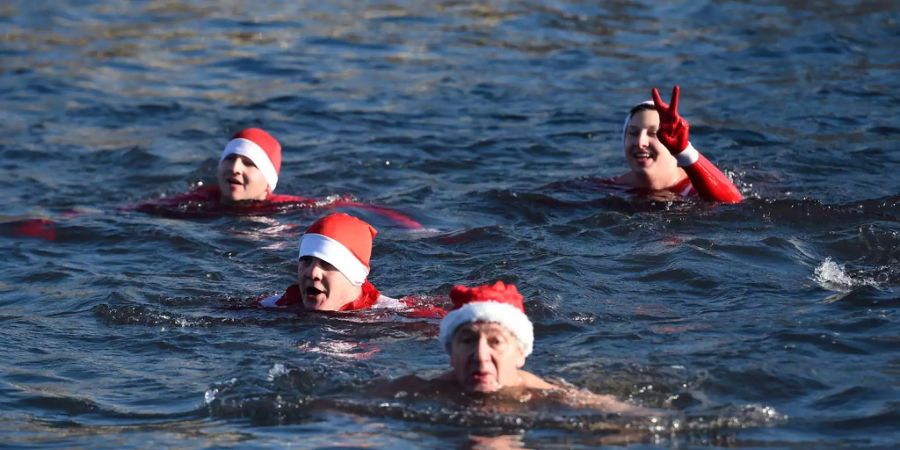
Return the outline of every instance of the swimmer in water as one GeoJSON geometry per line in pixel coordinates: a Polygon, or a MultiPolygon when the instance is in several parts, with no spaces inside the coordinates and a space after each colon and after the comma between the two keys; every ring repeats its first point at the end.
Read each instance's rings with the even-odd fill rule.
{"type": "Polygon", "coordinates": [[[217,172],[218,187],[221,202],[227,204],[248,200],[255,201],[261,201],[268,200],[272,195],[277,184],[281,166],[281,145],[277,140],[264,130],[257,128],[249,128],[240,131],[232,137],[224,149],[219,161],[217,172]]]}
{"type": "Polygon", "coordinates": [[[242,214],[257,215],[274,214],[290,208],[351,207],[370,211],[387,218],[398,225],[410,229],[422,229],[422,225],[405,214],[389,208],[357,202],[350,196],[332,197],[322,200],[299,196],[274,193],[279,179],[282,159],[282,147],[278,140],[261,128],[246,128],[234,134],[221,153],[216,173],[217,185],[200,186],[186,193],[139,204],[125,209],[179,216],[215,216],[225,214],[242,214]]]}
{"type": "Polygon", "coordinates": [[[465,395],[479,395],[521,391],[536,392],[573,406],[618,413],[647,413],[653,411],[616,400],[614,396],[596,394],[570,386],[551,383],[532,373],[522,369],[533,348],[533,326],[524,309],[523,298],[514,285],[498,281],[494,284],[475,287],[455,286],[449,294],[454,306],[440,322],[439,341],[450,357],[450,370],[431,380],[424,380],[414,375],[400,378],[391,383],[382,393],[412,392],[442,395],[457,393],[465,395]]]}
{"type": "Polygon", "coordinates": [[[689,123],[679,115],[679,85],[673,88],[670,104],[663,102],[656,87],[652,89],[652,101],[646,101],[637,105],[630,110],[623,129],[624,154],[630,168],[629,172],[605,181],[614,184],[628,186],[639,192],[656,193],[669,192],[683,197],[698,196],[706,200],[728,203],[742,202],[742,196],[737,188],[721,171],[694,148],[689,139],[689,123]]]}
{"type": "Polygon", "coordinates": [[[505,387],[521,387],[541,389],[553,389],[557,387],[522,369],[533,348],[533,327],[524,310],[523,299],[514,285],[507,285],[498,280],[494,285],[471,288],[456,285],[449,294],[454,307],[440,323],[439,341],[450,356],[451,369],[437,380],[454,383],[466,393],[490,393],[505,387]]]}
{"type": "Polygon", "coordinates": [[[259,306],[281,308],[300,308],[311,311],[349,311],[367,309],[384,304],[397,304],[398,300],[382,295],[367,279],[369,273],[373,239],[377,232],[371,225],[353,216],[342,213],[333,213],[314,222],[301,237],[299,247],[299,259],[297,269],[297,284],[292,285],[282,294],[259,299],[259,306]]]}
{"type": "MultiPolygon", "coordinates": [[[[216,185],[197,187],[183,194],[121,207],[120,210],[131,210],[177,216],[205,216],[229,213],[262,214],[279,212],[278,207],[291,204],[311,206],[318,203],[312,199],[288,195],[278,195],[273,193],[277,184],[281,165],[281,144],[266,131],[258,128],[247,128],[236,133],[225,147],[219,159],[216,185]],[[243,208],[236,206],[243,203],[243,208]]],[[[55,221],[48,219],[31,219],[23,222],[15,231],[17,235],[52,240],[56,238],[55,221]]],[[[65,214],[70,217],[80,215],[76,210],[65,214]]],[[[342,201],[334,204],[350,205],[354,202],[342,201]]],[[[399,213],[391,211],[402,218],[417,223],[399,213]]]]}
{"type": "Polygon", "coordinates": [[[248,204],[261,203],[313,202],[313,199],[289,195],[279,195],[274,193],[279,179],[282,157],[282,147],[278,140],[261,128],[246,128],[234,134],[221,153],[216,173],[217,179],[216,185],[198,187],[186,193],[139,205],[137,209],[142,210],[157,206],[171,206],[188,202],[211,202],[228,206],[244,203],[248,204]]]}

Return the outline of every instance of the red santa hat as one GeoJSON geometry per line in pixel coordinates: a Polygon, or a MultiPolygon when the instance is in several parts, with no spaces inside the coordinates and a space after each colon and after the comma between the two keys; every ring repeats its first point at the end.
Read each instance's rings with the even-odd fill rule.
{"type": "Polygon", "coordinates": [[[364,283],[370,271],[370,261],[373,239],[378,232],[371,225],[357,218],[344,213],[334,213],[319,219],[309,227],[301,238],[299,246],[299,257],[310,256],[315,257],[327,262],[339,270],[354,285],[359,286],[364,283]]]}
{"type": "Polygon", "coordinates": [[[275,190],[281,165],[281,144],[267,132],[259,128],[248,128],[240,131],[233,136],[224,149],[220,158],[220,162],[230,155],[235,154],[247,157],[259,168],[268,183],[271,193],[275,190]]]}
{"type": "Polygon", "coordinates": [[[440,322],[439,340],[449,354],[452,337],[458,327],[468,322],[494,322],[500,324],[516,337],[521,344],[524,356],[530,355],[533,349],[533,325],[525,313],[522,296],[512,284],[507,285],[498,280],[495,284],[476,287],[454,286],[450,293],[450,297],[453,303],[453,308],[440,322]]]}

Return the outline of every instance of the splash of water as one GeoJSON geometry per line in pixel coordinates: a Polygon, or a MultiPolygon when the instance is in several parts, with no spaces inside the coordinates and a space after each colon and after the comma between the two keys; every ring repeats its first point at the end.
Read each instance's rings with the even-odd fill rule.
{"type": "Polygon", "coordinates": [[[814,270],[814,280],[825,289],[842,292],[848,292],[856,287],[863,286],[876,286],[879,284],[874,280],[869,278],[859,277],[853,277],[847,273],[845,266],[834,262],[830,257],[828,257],[814,270]]]}

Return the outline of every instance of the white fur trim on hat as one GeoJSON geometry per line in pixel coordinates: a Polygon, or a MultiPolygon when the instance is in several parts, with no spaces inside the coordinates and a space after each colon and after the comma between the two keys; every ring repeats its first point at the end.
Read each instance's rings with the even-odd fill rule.
{"type": "Polygon", "coordinates": [[[340,242],[330,237],[321,234],[311,233],[305,233],[300,241],[299,250],[299,257],[312,256],[327,262],[336,268],[347,277],[350,282],[357,286],[362,285],[365,281],[368,274],[369,270],[351,251],[340,242]]]}
{"type": "Polygon", "coordinates": [[[259,168],[269,185],[270,191],[274,192],[278,181],[278,174],[265,151],[257,144],[251,140],[243,138],[236,138],[228,142],[220,158],[220,162],[224,160],[229,154],[235,154],[247,157],[259,168]]]}
{"type": "Polygon", "coordinates": [[[454,333],[459,326],[471,322],[495,322],[500,324],[515,336],[521,344],[525,358],[533,351],[533,325],[526,315],[519,309],[512,305],[496,301],[489,300],[472,302],[466,304],[460,308],[452,311],[445,316],[440,323],[439,340],[449,354],[454,333]]]}

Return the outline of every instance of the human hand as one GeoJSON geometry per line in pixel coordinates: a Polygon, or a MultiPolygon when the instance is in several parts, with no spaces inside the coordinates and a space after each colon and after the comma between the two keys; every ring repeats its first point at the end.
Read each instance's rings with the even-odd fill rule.
{"type": "Polygon", "coordinates": [[[665,145],[672,155],[677,155],[689,146],[689,123],[679,115],[677,109],[679,101],[679,86],[675,85],[672,91],[671,103],[667,104],[661,100],[658,90],[654,87],[652,90],[652,97],[660,118],[660,125],[657,135],[659,140],[665,145]]]}

